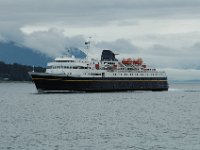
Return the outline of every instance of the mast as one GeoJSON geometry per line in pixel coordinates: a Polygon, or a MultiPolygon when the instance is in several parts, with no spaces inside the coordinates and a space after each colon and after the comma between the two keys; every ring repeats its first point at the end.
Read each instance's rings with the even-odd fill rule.
{"type": "Polygon", "coordinates": [[[32,68],[33,68],[32,72],[35,72],[35,66],[33,64],[32,68]]]}
{"type": "Polygon", "coordinates": [[[85,49],[86,58],[88,59],[89,57],[88,52],[90,51],[91,41],[92,37],[89,37],[85,43],[85,47],[86,51],[85,49]]]}

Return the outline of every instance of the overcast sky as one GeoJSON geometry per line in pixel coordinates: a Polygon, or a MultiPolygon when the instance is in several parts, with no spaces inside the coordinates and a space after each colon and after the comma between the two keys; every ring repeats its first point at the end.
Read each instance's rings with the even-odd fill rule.
{"type": "Polygon", "coordinates": [[[112,0],[0,0],[0,42],[14,41],[19,45],[29,47],[40,52],[54,57],[61,54],[65,49],[65,47],[73,47],[84,48],[84,42],[88,37],[92,36],[92,43],[90,52],[94,55],[100,53],[102,48],[111,49],[121,54],[121,57],[142,57],[147,64],[168,70],[168,74],[171,74],[175,80],[180,76],[185,79],[200,79],[200,72],[195,69],[200,68],[200,0],[112,0]],[[184,76],[184,71],[188,73],[184,76]]]}

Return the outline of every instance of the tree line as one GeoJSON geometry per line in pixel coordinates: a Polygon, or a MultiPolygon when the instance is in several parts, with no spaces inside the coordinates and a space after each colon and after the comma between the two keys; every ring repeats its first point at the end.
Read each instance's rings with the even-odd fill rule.
{"type": "MultiPolygon", "coordinates": [[[[29,76],[28,72],[33,71],[33,67],[31,66],[21,65],[16,63],[12,64],[5,64],[5,63],[0,61],[0,81],[31,81],[31,77],[29,76]]],[[[45,72],[45,68],[39,67],[34,67],[34,71],[39,72],[45,72]]]]}

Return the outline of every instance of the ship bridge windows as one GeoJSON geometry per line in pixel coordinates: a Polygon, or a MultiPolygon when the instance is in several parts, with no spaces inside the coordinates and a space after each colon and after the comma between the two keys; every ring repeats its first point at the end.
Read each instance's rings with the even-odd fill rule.
{"type": "Polygon", "coordinates": [[[116,63],[114,62],[104,62],[104,64],[111,64],[112,65],[116,63]]]}

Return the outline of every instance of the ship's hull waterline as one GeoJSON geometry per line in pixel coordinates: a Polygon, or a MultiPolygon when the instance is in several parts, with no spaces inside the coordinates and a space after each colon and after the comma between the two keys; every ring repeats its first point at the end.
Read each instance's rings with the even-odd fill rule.
{"type": "Polygon", "coordinates": [[[100,77],[93,78],[95,77],[73,77],[62,75],[54,75],[46,73],[39,73],[29,72],[30,76],[32,77],[32,81],[34,82],[38,92],[91,92],[104,92],[125,91],[143,90],[156,91],[166,91],[168,90],[168,86],[167,77],[156,77],[152,78],[152,77],[147,78],[147,77],[143,78],[139,77],[138,78],[134,77],[128,78],[118,77],[112,78],[106,77],[98,78],[100,77]]]}

